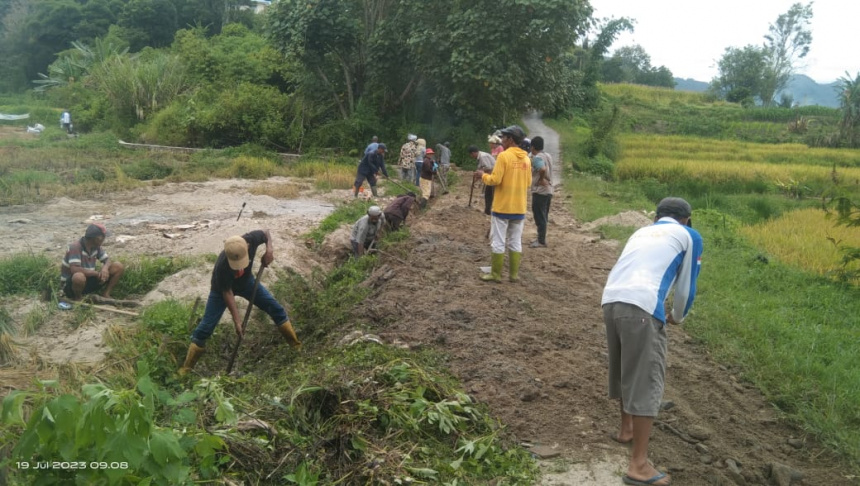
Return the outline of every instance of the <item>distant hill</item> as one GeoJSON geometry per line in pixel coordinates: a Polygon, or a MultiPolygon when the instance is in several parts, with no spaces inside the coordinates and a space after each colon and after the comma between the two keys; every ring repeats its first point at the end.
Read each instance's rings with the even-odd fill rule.
{"type": "Polygon", "coordinates": [[[709,83],[695,80],[689,78],[687,79],[676,78],[673,79],[676,83],[675,89],[679,91],[684,91],[703,92],[707,90],[709,83]]]}
{"type": "MultiPolygon", "coordinates": [[[[837,83],[823,84],[816,83],[813,79],[803,74],[799,74],[792,77],[785,91],[791,94],[796,104],[802,106],[813,105],[817,105],[836,108],[839,104],[837,93],[835,88],[837,83]]],[[[707,90],[709,83],[690,79],[674,78],[676,85],[675,89],[681,91],[687,91],[702,92],[707,90]]],[[[781,92],[775,97],[779,99],[781,92]]]]}

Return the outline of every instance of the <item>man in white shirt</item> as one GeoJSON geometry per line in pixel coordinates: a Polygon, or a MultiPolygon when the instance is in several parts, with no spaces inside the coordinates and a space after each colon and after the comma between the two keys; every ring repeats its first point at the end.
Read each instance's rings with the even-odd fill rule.
{"type": "Polygon", "coordinates": [[[664,388],[665,362],[667,348],[666,323],[681,323],[693,303],[703,247],[702,237],[691,226],[691,205],[681,198],[668,197],[659,202],[654,224],[637,230],[629,239],[621,255],[609,275],[602,297],[602,305],[607,336],[609,363],[609,396],[621,400],[621,428],[615,440],[622,443],[633,442],[630,462],[623,480],[625,484],[651,484],[661,486],[670,485],[670,477],[656,470],[648,461],[647,454],[649,438],[653,422],[659,411],[664,388]],[[673,307],[669,313],[667,298],[674,288],[673,307]]]}
{"type": "Polygon", "coordinates": [[[62,112],[60,123],[61,121],[61,128],[65,130],[67,133],[71,134],[71,117],[69,111],[66,110],[62,112]]]}

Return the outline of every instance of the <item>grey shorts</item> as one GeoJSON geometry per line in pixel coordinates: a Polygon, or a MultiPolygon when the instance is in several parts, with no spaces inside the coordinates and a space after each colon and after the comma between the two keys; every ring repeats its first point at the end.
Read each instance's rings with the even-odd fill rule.
{"type": "Polygon", "coordinates": [[[604,322],[606,327],[609,363],[609,398],[621,398],[623,411],[631,415],[653,417],[658,415],[664,389],[664,382],[666,365],[667,339],[665,324],[654,318],[647,312],[632,304],[617,302],[603,305],[604,322]]]}

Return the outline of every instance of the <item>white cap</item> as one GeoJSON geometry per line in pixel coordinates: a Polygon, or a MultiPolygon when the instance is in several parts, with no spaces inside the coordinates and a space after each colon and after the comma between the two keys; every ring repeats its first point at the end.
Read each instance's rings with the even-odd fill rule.
{"type": "Polygon", "coordinates": [[[378,216],[382,214],[382,211],[380,207],[375,205],[368,208],[367,213],[370,216],[378,216]]]}

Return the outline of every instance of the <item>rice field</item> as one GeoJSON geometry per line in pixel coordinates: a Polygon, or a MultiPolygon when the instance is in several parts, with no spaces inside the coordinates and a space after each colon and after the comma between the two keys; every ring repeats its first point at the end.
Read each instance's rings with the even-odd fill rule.
{"type": "Polygon", "coordinates": [[[709,161],[712,162],[744,162],[778,164],[798,164],[832,168],[835,164],[836,168],[860,168],[860,151],[847,149],[811,148],[805,145],[796,143],[776,144],[767,144],[685,136],[657,136],[646,134],[625,134],[620,139],[623,146],[623,161],[647,158],[709,161]]]}
{"type": "Polygon", "coordinates": [[[860,247],[860,229],[834,225],[834,220],[828,217],[822,209],[806,208],[786,213],[779,217],[761,224],[743,227],[741,231],[755,246],[764,250],[770,255],[787,264],[823,275],[827,274],[840,264],[842,254],[837,246],[842,245],[860,247]]]}

